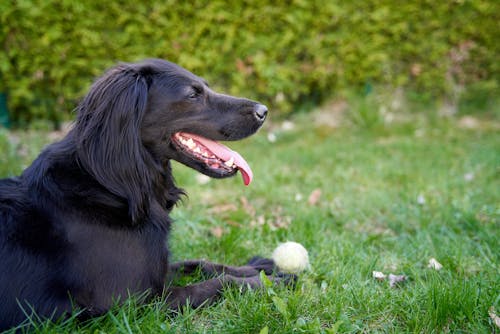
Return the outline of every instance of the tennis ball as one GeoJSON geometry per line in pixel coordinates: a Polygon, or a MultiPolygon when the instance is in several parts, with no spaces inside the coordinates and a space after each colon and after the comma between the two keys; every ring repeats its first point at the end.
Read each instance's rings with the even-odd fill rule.
{"type": "Polygon", "coordinates": [[[308,253],[306,249],[299,243],[289,241],[279,245],[273,252],[272,257],[276,265],[282,272],[289,273],[297,273],[301,272],[307,268],[309,264],[308,253]]]}

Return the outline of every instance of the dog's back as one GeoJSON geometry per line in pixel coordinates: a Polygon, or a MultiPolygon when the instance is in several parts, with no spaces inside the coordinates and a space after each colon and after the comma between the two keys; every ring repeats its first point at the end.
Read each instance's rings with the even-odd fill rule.
{"type": "Polygon", "coordinates": [[[54,239],[48,238],[45,223],[42,216],[38,214],[31,204],[28,195],[29,190],[23,186],[20,177],[0,180],[0,312],[0,329],[6,329],[21,322],[26,316],[32,313],[32,305],[38,305],[37,311],[41,314],[53,313],[57,316],[60,312],[70,310],[70,302],[66,300],[58,300],[57,293],[63,291],[55,280],[54,273],[61,269],[60,259],[58,246],[54,239]],[[41,248],[48,252],[40,252],[41,248]]]}

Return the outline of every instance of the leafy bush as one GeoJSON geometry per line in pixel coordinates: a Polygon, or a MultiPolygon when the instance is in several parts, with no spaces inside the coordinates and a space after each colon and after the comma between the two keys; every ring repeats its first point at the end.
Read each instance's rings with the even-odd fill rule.
{"type": "Polygon", "coordinates": [[[400,87],[433,95],[451,94],[472,83],[487,81],[496,83],[488,87],[498,87],[499,67],[498,56],[500,47],[497,38],[500,4],[494,0],[470,0],[402,2],[393,0],[339,1],[221,1],[122,1],[20,0],[0,2],[0,43],[5,51],[0,54],[0,91],[8,94],[11,117],[20,124],[41,118],[57,121],[65,117],[96,76],[118,61],[134,61],[148,57],[158,57],[171,60],[206,78],[213,84],[229,93],[261,100],[282,113],[320,102],[335,93],[346,88],[363,86],[367,83],[400,87]]]}

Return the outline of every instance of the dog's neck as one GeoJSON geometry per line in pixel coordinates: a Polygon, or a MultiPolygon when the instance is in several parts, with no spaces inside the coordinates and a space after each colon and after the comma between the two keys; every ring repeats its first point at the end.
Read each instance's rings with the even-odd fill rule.
{"type": "Polygon", "coordinates": [[[118,195],[96,180],[79,162],[76,144],[70,132],[62,141],[49,145],[32,164],[21,174],[21,179],[28,192],[32,192],[34,196],[43,197],[45,202],[49,202],[53,205],[60,205],[62,210],[66,207],[77,208],[104,215],[118,215],[123,217],[123,223],[129,221],[133,226],[149,220],[150,215],[163,215],[168,220],[168,214],[180,199],[184,191],[176,187],[172,174],[170,161],[166,160],[162,165],[158,164],[155,168],[148,168],[151,192],[140,197],[145,199],[142,216],[135,219],[126,215],[130,213],[129,206],[129,199],[118,195]],[[68,205],[70,201],[73,205],[68,205]]]}

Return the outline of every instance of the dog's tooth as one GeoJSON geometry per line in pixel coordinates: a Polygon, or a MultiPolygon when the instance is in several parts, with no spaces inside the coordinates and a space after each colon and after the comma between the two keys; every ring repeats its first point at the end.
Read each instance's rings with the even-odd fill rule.
{"type": "Polygon", "coordinates": [[[201,154],[202,152],[198,146],[195,146],[193,150],[195,153],[201,154]]]}
{"type": "Polygon", "coordinates": [[[196,147],[196,143],[194,142],[192,138],[190,138],[186,141],[185,145],[186,143],[186,146],[190,149],[194,149],[192,148],[196,147]]]}
{"type": "Polygon", "coordinates": [[[223,163],[227,166],[230,167],[232,167],[234,164],[234,159],[232,156],[230,159],[223,163]]]}

